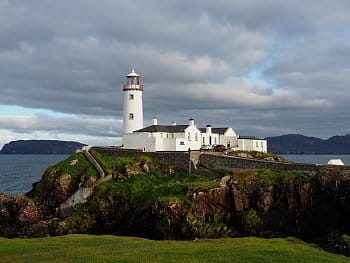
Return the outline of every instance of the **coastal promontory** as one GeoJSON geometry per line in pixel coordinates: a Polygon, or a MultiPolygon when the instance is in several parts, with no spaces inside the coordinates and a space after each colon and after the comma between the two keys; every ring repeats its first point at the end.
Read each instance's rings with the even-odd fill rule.
{"type": "Polygon", "coordinates": [[[69,154],[74,153],[78,149],[86,145],[81,143],[72,141],[45,140],[18,140],[16,141],[12,141],[4,145],[0,152],[0,154],[69,154]]]}
{"type": "Polygon", "coordinates": [[[42,178],[28,194],[12,197],[0,193],[0,236],[9,237],[41,237],[71,234],[105,234],[133,236],[156,239],[192,240],[206,238],[239,237],[251,236],[264,237],[283,237],[294,236],[308,242],[316,243],[327,250],[349,255],[350,224],[348,220],[350,212],[350,170],[346,167],[303,165],[250,160],[246,158],[195,153],[193,157],[185,153],[151,153],[102,150],[93,148],[87,152],[75,153],[65,160],[47,169],[42,178]],[[193,168],[190,175],[186,169],[190,157],[193,168]],[[239,171],[236,164],[240,164],[239,171]]]}

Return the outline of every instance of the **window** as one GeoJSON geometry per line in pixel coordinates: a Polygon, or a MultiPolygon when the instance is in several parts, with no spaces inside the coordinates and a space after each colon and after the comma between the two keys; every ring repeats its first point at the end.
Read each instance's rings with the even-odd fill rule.
{"type": "Polygon", "coordinates": [[[134,120],[134,114],[133,113],[129,113],[129,120],[134,120]]]}
{"type": "Polygon", "coordinates": [[[184,141],[180,141],[180,145],[185,145],[184,141]]]}
{"type": "Polygon", "coordinates": [[[261,144],[261,148],[263,148],[264,143],[262,141],[261,144]]]}
{"type": "Polygon", "coordinates": [[[258,149],[259,145],[258,142],[256,142],[256,146],[258,149]]]}
{"type": "Polygon", "coordinates": [[[195,141],[198,141],[198,133],[196,133],[195,136],[195,141]]]}
{"type": "Polygon", "coordinates": [[[129,94],[129,100],[134,100],[134,94],[129,94]]]}
{"type": "Polygon", "coordinates": [[[205,145],[205,137],[203,137],[203,145],[205,145]]]}
{"type": "Polygon", "coordinates": [[[191,140],[190,133],[188,133],[188,140],[190,141],[191,140]]]}
{"type": "Polygon", "coordinates": [[[214,141],[215,146],[217,143],[217,138],[215,136],[214,141]]]}

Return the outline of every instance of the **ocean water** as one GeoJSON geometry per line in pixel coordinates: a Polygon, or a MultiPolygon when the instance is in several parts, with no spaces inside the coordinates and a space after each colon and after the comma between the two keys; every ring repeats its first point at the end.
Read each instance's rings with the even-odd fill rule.
{"type": "Polygon", "coordinates": [[[321,164],[327,164],[329,160],[334,159],[341,159],[345,165],[350,165],[350,155],[280,155],[294,162],[301,163],[321,164]]]}
{"type": "Polygon", "coordinates": [[[32,155],[28,154],[24,155],[10,154],[0,154],[0,192],[5,192],[6,194],[15,195],[21,193],[26,193],[32,189],[32,184],[40,180],[45,170],[50,166],[66,158],[70,155],[60,154],[48,154],[50,155],[38,154],[32,155]]]}

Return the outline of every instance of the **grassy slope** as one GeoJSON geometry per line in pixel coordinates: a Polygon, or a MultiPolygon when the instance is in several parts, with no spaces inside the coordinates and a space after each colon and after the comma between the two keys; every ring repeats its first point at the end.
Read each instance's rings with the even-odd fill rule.
{"type": "Polygon", "coordinates": [[[219,180],[215,180],[202,176],[193,174],[189,175],[181,172],[176,172],[171,175],[165,175],[165,167],[159,167],[150,157],[142,156],[136,158],[132,157],[116,157],[102,154],[96,151],[92,150],[94,157],[98,159],[110,174],[120,175],[123,176],[127,167],[139,173],[137,176],[129,179],[125,178],[123,182],[109,181],[103,183],[97,187],[96,194],[102,199],[109,193],[121,194],[129,196],[134,201],[138,203],[150,203],[155,201],[178,200],[184,200],[189,187],[194,187],[199,191],[219,187],[219,180]],[[151,171],[150,174],[144,174],[140,166],[146,162],[149,166],[151,171]]]}
{"type": "Polygon", "coordinates": [[[182,173],[176,173],[173,175],[168,176],[155,173],[157,174],[143,174],[139,175],[120,183],[113,181],[105,182],[98,186],[96,192],[100,199],[103,199],[109,193],[121,194],[122,195],[127,196],[133,201],[137,203],[151,203],[156,201],[169,200],[184,200],[189,186],[195,186],[198,190],[204,190],[214,188],[219,186],[219,180],[211,180],[205,177],[196,175],[190,175],[182,173]]]}
{"type": "Polygon", "coordinates": [[[196,242],[190,241],[154,241],[140,238],[109,236],[69,235],[69,236],[49,238],[31,239],[13,239],[11,240],[0,238],[0,262],[7,262],[121,262],[233,262],[348,262],[350,259],[343,256],[329,253],[313,246],[291,238],[283,239],[270,239],[248,238],[201,240],[196,242]]]}
{"type": "Polygon", "coordinates": [[[99,174],[95,168],[86,158],[83,153],[74,153],[66,159],[46,169],[44,174],[37,187],[37,192],[45,192],[48,184],[53,184],[53,181],[60,177],[67,176],[71,177],[72,181],[72,188],[77,189],[82,177],[88,178],[93,177],[98,178],[99,174]],[[72,161],[77,161],[73,166],[72,161]]]}
{"type": "Polygon", "coordinates": [[[94,167],[87,159],[84,155],[83,153],[75,153],[71,155],[66,159],[55,164],[47,169],[44,174],[43,178],[44,178],[50,174],[53,170],[58,170],[61,172],[55,173],[54,172],[55,177],[63,176],[61,175],[63,174],[68,175],[74,179],[76,179],[83,175],[86,177],[98,177],[98,173],[94,167]],[[71,162],[72,162],[76,160],[76,164],[72,165],[71,162]]]}
{"type": "Polygon", "coordinates": [[[66,159],[56,164],[54,167],[57,167],[61,169],[67,174],[68,174],[73,177],[78,176],[82,174],[84,174],[84,176],[89,177],[93,176],[98,177],[98,173],[94,167],[87,159],[84,155],[83,153],[74,153],[66,159]],[[74,165],[71,164],[72,160],[73,161],[77,159],[77,163],[74,165]]]}

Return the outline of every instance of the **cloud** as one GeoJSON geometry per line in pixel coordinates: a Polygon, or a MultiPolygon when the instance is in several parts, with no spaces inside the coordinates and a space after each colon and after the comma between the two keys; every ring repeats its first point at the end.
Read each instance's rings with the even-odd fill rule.
{"type": "Polygon", "coordinates": [[[110,137],[116,137],[121,135],[122,123],[112,119],[108,119],[94,118],[86,116],[78,116],[60,117],[52,116],[45,114],[39,113],[32,116],[19,116],[21,115],[0,116],[0,130],[8,130],[17,133],[24,133],[28,134],[38,132],[48,132],[52,134],[75,134],[91,136],[110,137]]]}
{"type": "Polygon", "coordinates": [[[12,117],[5,112],[0,115],[1,128],[21,133],[29,133],[41,131],[85,134],[89,136],[120,136],[120,121],[122,114],[122,98],[121,85],[124,81],[124,77],[133,66],[142,74],[145,85],[144,100],[146,124],[154,114],[168,123],[171,119],[184,120],[191,115],[196,115],[197,122],[233,126],[245,133],[261,135],[272,135],[287,131],[323,136],[347,132],[348,121],[342,119],[341,114],[349,110],[349,42],[350,2],[346,0],[294,1],[285,2],[276,0],[259,1],[255,0],[182,1],[122,1],[102,0],[98,2],[90,0],[32,1],[18,1],[2,0],[0,4],[0,104],[21,106],[67,113],[76,116],[68,118],[38,115],[28,117],[20,116],[12,117]]]}

